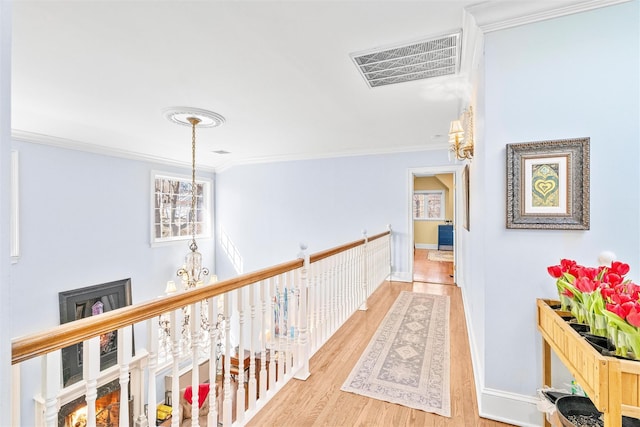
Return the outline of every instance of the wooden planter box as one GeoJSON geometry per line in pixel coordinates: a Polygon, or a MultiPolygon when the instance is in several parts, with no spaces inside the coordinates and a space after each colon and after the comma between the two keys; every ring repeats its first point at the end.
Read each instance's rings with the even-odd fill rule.
{"type": "MultiPolygon", "coordinates": [[[[550,305],[559,305],[559,301],[537,299],[537,326],[543,338],[543,385],[551,386],[551,357],[550,348],[554,351],[600,411],[604,413],[604,427],[621,427],[623,415],[640,419],[640,361],[625,360],[601,355],[560,316],[568,313],[553,310],[550,305]]],[[[550,425],[545,419],[545,427],[550,425]]]]}

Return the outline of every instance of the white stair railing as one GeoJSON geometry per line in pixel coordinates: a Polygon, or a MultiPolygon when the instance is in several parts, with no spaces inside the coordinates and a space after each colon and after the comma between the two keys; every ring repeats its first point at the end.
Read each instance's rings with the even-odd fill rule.
{"type": "MultiPolygon", "coordinates": [[[[246,424],[291,378],[306,379],[311,373],[308,360],[355,311],[366,308],[366,300],[390,273],[390,244],[391,230],[385,232],[334,248],[310,256],[303,245],[299,259],[222,282],[199,287],[62,325],[30,336],[14,339],[12,346],[12,363],[17,366],[34,357],[42,358],[42,381],[36,407],[36,425],[59,426],[58,412],[65,396],[84,395],[87,405],[87,425],[96,425],[96,404],[99,386],[112,379],[120,385],[119,426],[128,426],[131,419],[137,427],[154,425],[156,416],[158,376],[165,372],[170,379],[164,390],[170,392],[173,409],[172,426],[180,427],[185,411],[179,410],[186,386],[191,385],[191,426],[200,426],[200,415],[210,427],[220,424],[226,427],[246,424]],[[84,379],[64,390],[61,386],[61,348],[83,342],[84,379]],[[100,336],[112,331],[118,332],[118,365],[100,372],[100,336]],[[146,348],[132,353],[132,325],[146,321],[146,348]],[[168,356],[168,366],[161,366],[158,359],[162,348],[168,356]],[[206,398],[209,403],[209,412],[200,414],[200,401],[206,398]],[[209,391],[199,387],[209,382],[209,391]],[[133,396],[132,414],[128,400],[133,396]],[[208,370],[199,370],[207,361],[208,370]]],[[[18,373],[14,378],[13,390],[22,390],[22,398],[15,398],[16,405],[31,400],[37,392],[23,390],[18,373]]],[[[20,414],[19,405],[11,413],[20,414]]]]}

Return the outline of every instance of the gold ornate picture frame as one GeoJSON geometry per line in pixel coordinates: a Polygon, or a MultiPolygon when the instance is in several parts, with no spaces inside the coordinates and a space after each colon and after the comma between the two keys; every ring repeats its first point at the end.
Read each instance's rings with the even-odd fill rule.
{"type": "Polygon", "coordinates": [[[589,138],[579,138],[523,143],[507,144],[507,214],[506,227],[514,229],[543,229],[588,230],[590,226],[589,201],[590,182],[589,173],[589,138]]]}

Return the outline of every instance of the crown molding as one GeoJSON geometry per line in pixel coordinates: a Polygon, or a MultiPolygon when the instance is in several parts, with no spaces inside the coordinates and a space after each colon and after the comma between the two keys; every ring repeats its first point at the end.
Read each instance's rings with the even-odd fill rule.
{"type": "Polygon", "coordinates": [[[478,27],[485,33],[496,31],[545,20],[627,2],[631,0],[597,0],[579,1],[573,0],[524,2],[503,0],[501,1],[488,1],[466,7],[465,10],[473,16],[478,27]]]}
{"type": "MultiPolygon", "coordinates": [[[[162,157],[126,150],[117,149],[110,147],[93,144],[36,133],[12,129],[11,136],[14,141],[39,144],[85,152],[101,155],[141,161],[164,164],[177,167],[186,168],[191,168],[191,163],[179,161],[162,157]]],[[[197,165],[198,170],[208,172],[214,172],[215,168],[205,165],[197,165]]]]}
{"type": "Polygon", "coordinates": [[[423,145],[404,147],[394,147],[369,150],[357,150],[316,154],[283,155],[275,156],[254,157],[235,161],[230,161],[214,169],[216,173],[221,172],[235,166],[240,166],[244,165],[283,162],[311,160],[349,157],[394,154],[425,151],[448,150],[450,146],[446,143],[439,143],[431,145],[423,145]]]}
{"type": "MultiPolygon", "coordinates": [[[[393,147],[370,150],[358,150],[317,154],[284,155],[257,157],[226,161],[214,166],[208,165],[198,165],[197,169],[201,171],[217,173],[228,169],[234,166],[253,164],[334,158],[392,154],[408,152],[429,151],[448,149],[448,143],[438,143],[431,145],[422,145],[398,148],[393,147]]],[[[109,147],[86,143],[73,140],[13,129],[12,134],[12,140],[22,142],[33,143],[92,153],[101,155],[162,164],[186,168],[191,168],[191,164],[161,157],[125,150],[116,149],[109,147]]]]}

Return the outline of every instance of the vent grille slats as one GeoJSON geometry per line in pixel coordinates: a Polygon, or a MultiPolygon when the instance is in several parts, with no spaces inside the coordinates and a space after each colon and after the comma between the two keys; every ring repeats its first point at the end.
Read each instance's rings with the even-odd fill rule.
{"type": "Polygon", "coordinates": [[[390,84],[455,74],[458,68],[460,46],[460,32],[434,39],[411,43],[410,45],[397,47],[360,54],[352,54],[352,59],[371,88],[390,84]]]}

